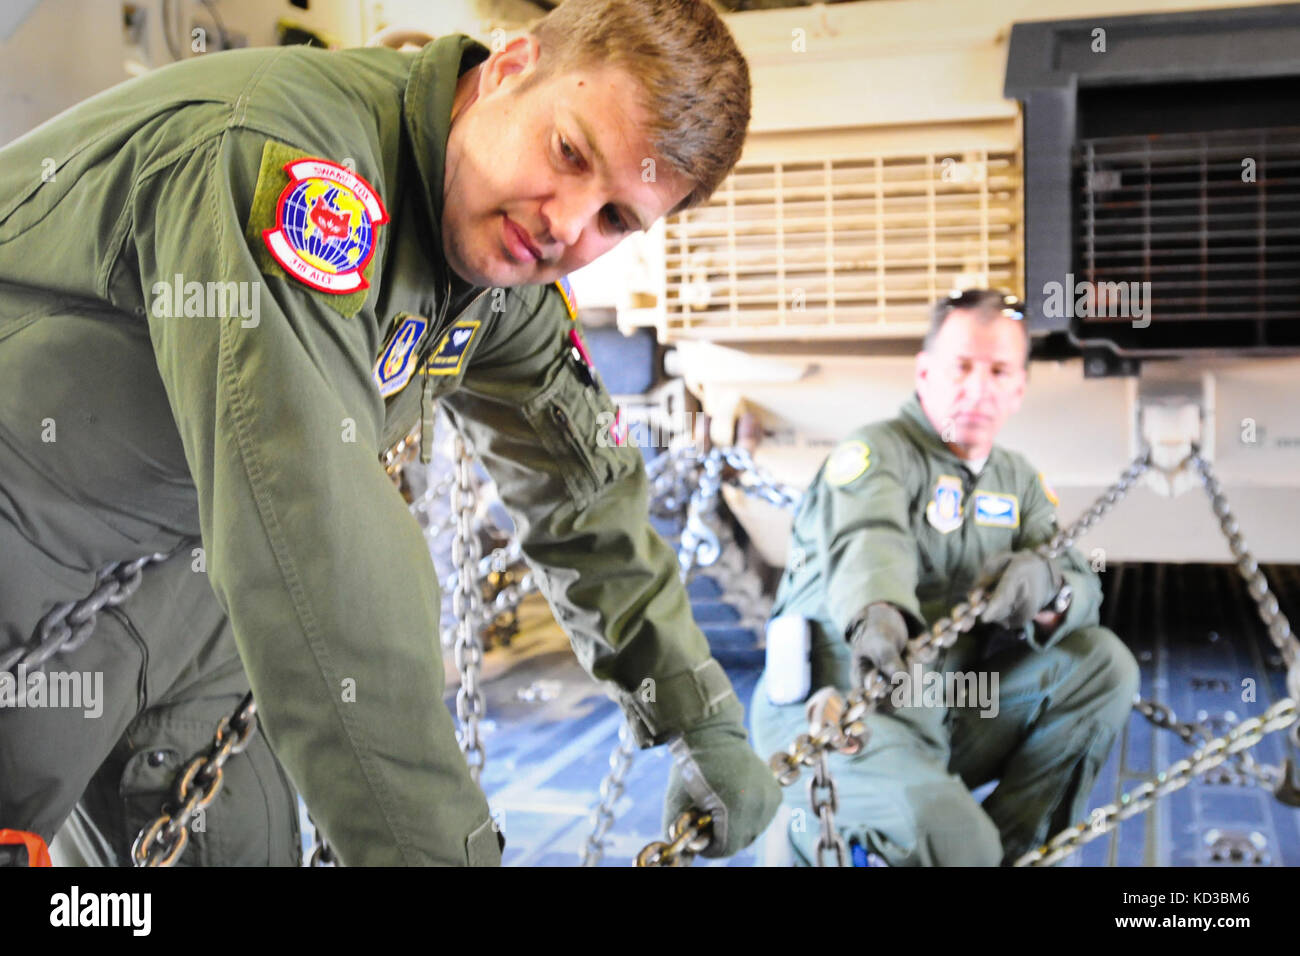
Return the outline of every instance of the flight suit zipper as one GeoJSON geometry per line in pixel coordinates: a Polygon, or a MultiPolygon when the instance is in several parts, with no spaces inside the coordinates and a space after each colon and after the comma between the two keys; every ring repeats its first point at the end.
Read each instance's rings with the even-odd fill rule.
{"type": "MultiPolygon", "coordinates": [[[[433,435],[436,413],[436,404],[433,397],[433,381],[427,370],[428,356],[442,333],[448,326],[445,320],[451,296],[449,281],[437,327],[437,333],[431,336],[423,348],[416,366],[416,373],[422,376],[421,390],[420,463],[428,465],[432,460],[433,452],[433,435]]],[[[489,291],[486,287],[479,293],[458,313],[452,323],[459,321],[489,291]]]]}

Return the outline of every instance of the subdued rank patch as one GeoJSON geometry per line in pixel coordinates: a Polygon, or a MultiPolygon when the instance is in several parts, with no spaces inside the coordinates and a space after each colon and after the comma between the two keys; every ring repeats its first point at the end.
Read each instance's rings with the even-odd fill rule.
{"type": "Polygon", "coordinates": [[[960,477],[940,474],[931,501],[927,504],[926,513],[927,520],[934,528],[945,535],[961,526],[963,519],[962,499],[963,495],[963,486],[960,477]]]}
{"type": "Polygon", "coordinates": [[[346,167],[323,159],[311,157],[286,163],[283,168],[290,180],[281,192],[275,210],[274,227],[263,231],[262,238],[274,259],[293,277],[319,291],[335,294],[348,294],[369,288],[363,272],[375,249],[377,228],[388,221],[386,210],[375,191],[366,181],[346,167]]]}
{"type": "Polygon", "coordinates": [[[1019,526],[1019,515],[1018,500],[1015,495],[978,491],[974,495],[976,525],[1012,528],[1019,526]]]}
{"type": "Polygon", "coordinates": [[[427,375],[456,375],[460,373],[466,352],[482,323],[478,320],[459,320],[444,332],[430,356],[424,370],[427,375]]]}
{"type": "Polygon", "coordinates": [[[853,481],[866,472],[870,466],[870,449],[865,442],[855,440],[842,443],[837,447],[828,460],[825,469],[825,479],[832,487],[841,487],[853,481]]]}
{"type": "Polygon", "coordinates": [[[430,325],[429,320],[422,317],[406,315],[399,316],[393,332],[386,346],[380,355],[374,368],[373,378],[382,397],[388,398],[400,392],[409,382],[417,365],[416,345],[420,342],[430,325]]]}
{"type": "Polygon", "coordinates": [[[1052,487],[1047,481],[1043,473],[1039,471],[1038,476],[1043,491],[1047,498],[1054,507],[1059,506],[1059,498],[1052,487]]]}
{"type": "Polygon", "coordinates": [[[559,290],[566,306],[571,321],[576,321],[578,315],[575,295],[568,279],[565,276],[554,283],[559,290]]]}

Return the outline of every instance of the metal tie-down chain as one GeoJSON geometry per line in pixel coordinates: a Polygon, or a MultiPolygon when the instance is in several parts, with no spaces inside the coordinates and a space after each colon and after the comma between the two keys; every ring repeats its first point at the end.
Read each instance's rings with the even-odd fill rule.
{"type": "Polygon", "coordinates": [[[635,751],[634,741],[628,724],[624,721],[619,728],[619,741],[609,757],[610,772],[600,785],[600,801],[593,815],[594,829],[588,837],[581,854],[580,866],[591,867],[599,865],[604,851],[604,840],[615,821],[615,806],[624,793],[626,776],[632,764],[635,751]]]}
{"type": "MultiPolygon", "coordinates": [[[[787,750],[773,755],[769,763],[779,783],[787,787],[797,780],[803,766],[818,768],[820,756],[829,750],[854,752],[865,744],[869,734],[863,719],[891,692],[889,682],[872,668],[865,676],[863,688],[851,691],[834,710],[839,712],[838,720],[832,719],[828,709],[825,725],[810,733],[800,735],[787,750]]],[[[945,616],[910,641],[901,655],[906,669],[914,662],[931,663],[976,624],[987,604],[984,589],[975,588],[945,616]]],[[[1104,492],[1084,514],[1069,527],[1058,531],[1049,542],[1035,550],[1044,557],[1054,558],[1067,549],[1123,498],[1150,464],[1149,452],[1145,452],[1130,464],[1117,481],[1104,492]]],[[[678,854],[691,854],[689,848],[677,849],[675,840],[671,847],[658,842],[648,845],[638,858],[638,865],[673,866],[690,864],[690,855],[680,860],[678,854]]],[[[704,833],[704,814],[697,814],[686,829],[704,833]]],[[[824,845],[819,844],[819,864],[823,858],[824,845]]]]}
{"type": "Polygon", "coordinates": [[[1276,798],[1290,806],[1300,805],[1300,784],[1296,779],[1294,760],[1288,757],[1281,768],[1257,765],[1247,752],[1267,734],[1291,725],[1291,741],[1300,749],[1300,722],[1296,722],[1296,701],[1300,699],[1300,645],[1247,544],[1220,484],[1207,461],[1194,446],[1190,462],[1200,477],[1237,565],[1269,636],[1279,650],[1287,667],[1287,696],[1273,705],[1260,717],[1246,719],[1226,735],[1210,740],[1203,726],[1179,722],[1172,710],[1158,703],[1139,701],[1134,707],[1154,725],[1175,731],[1187,743],[1202,742],[1190,758],[1178,761],[1152,781],[1145,782],[1116,802],[1093,810],[1087,822],[1075,824],[1016,861],[1017,866],[1046,866],[1065,858],[1090,841],[1110,832],[1123,821],[1146,810],[1159,798],[1186,785],[1198,775],[1232,759],[1242,773],[1271,788],[1276,798]]]}
{"type": "Polygon", "coordinates": [[[196,812],[210,805],[221,788],[223,777],[223,767],[230,756],[243,752],[256,728],[256,706],[251,692],[245,696],[236,712],[220,721],[208,751],[193,758],[177,778],[174,791],[172,809],[165,807],[163,813],[140,832],[133,844],[131,854],[136,867],[169,867],[176,863],[188,842],[190,821],[196,812]]]}
{"type": "MultiPolygon", "coordinates": [[[[136,836],[131,852],[136,866],[173,866],[188,843],[188,823],[196,811],[209,805],[219,792],[222,782],[222,768],[230,756],[243,752],[256,726],[256,706],[250,691],[233,714],[222,718],[216,729],[213,742],[206,755],[196,755],[173,782],[175,811],[164,808],[162,814],[136,836]],[[232,729],[238,736],[228,736],[232,729]],[[201,788],[191,789],[197,783],[201,788]]],[[[151,562],[164,560],[170,555],[156,554],[132,561],[108,566],[99,573],[100,586],[86,600],[70,606],[59,605],[37,626],[43,636],[50,629],[49,642],[62,640],[62,645],[43,654],[42,661],[58,650],[72,650],[85,640],[94,624],[94,615],[100,608],[121,603],[139,587],[141,567],[151,562]],[[69,622],[76,628],[63,640],[62,628],[69,622]]],[[[380,463],[396,486],[402,487],[402,469],[416,459],[420,449],[420,428],[418,424],[380,456],[380,463]]],[[[338,860],[335,852],[317,828],[310,857],[310,866],[330,865],[338,860]]],[[[451,489],[446,480],[428,488],[420,498],[410,503],[412,513],[427,509],[431,500],[451,489]]],[[[38,652],[47,643],[43,638],[38,652]]]]}
{"type": "Polygon", "coordinates": [[[1225,735],[1209,741],[1187,758],[1179,760],[1153,779],[1142,783],[1122,796],[1118,802],[1094,809],[1086,822],[1076,824],[1051,838],[1046,844],[1020,857],[1014,866],[1048,866],[1060,861],[1093,840],[1110,832],[1125,820],[1146,811],[1160,798],[1185,786],[1198,776],[1222,764],[1233,755],[1255,746],[1268,734],[1293,724],[1297,718],[1296,702],[1285,697],[1273,705],[1260,717],[1248,718],[1225,735]]]}
{"type": "MultiPolygon", "coordinates": [[[[714,564],[721,556],[720,538],[708,524],[716,511],[723,483],[733,484],[748,494],[793,511],[799,500],[798,492],[773,480],[743,448],[712,448],[702,456],[692,444],[660,456],[647,466],[647,477],[653,490],[652,511],[664,517],[674,516],[685,503],[687,514],[678,551],[680,579],[687,585],[696,569],[714,564]]],[[[599,786],[603,798],[593,814],[594,827],[581,854],[582,866],[598,865],[603,851],[603,839],[614,823],[613,801],[604,800],[604,794],[616,788],[620,794],[635,751],[625,738],[626,726],[620,730],[620,739],[610,756],[611,771],[599,786]]],[[[658,859],[656,855],[682,838],[682,846],[706,846],[708,841],[688,817],[673,823],[672,843],[649,845],[637,858],[658,859]]],[[[833,801],[834,784],[829,782],[833,801]]]]}
{"type": "Polygon", "coordinates": [[[141,582],[141,572],[146,565],[166,560],[170,554],[155,553],[129,561],[108,564],[97,572],[95,586],[88,596],[77,601],[61,602],[44,615],[35,628],[36,644],[29,648],[17,648],[0,657],[0,672],[16,672],[19,666],[29,669],[40,668],[52,655],[76,651],[91,635],[96,625],[98,612],[105,607],[117,606],[134,594],[141,582]]]}
{"type": "Polygon", "coordinates": [[[486,714],[486,700],[479,683],[483,653],[477,625],[480,601],[479,585],[476,572],[481,555],[479,543],[473,528],[476,496],[472,481],[472,453],[462,435],[456,434],[454,452],[457,482],[453,490],[453,511],[456,516],[456,530],[452,545],[452,560],[457,572],[457,585],[453,597],[453,611],[457,624],[454,659],[461,678],[456,697],[456,709],[461,728],[458,736],[474,782],[479,783],[486,758],[479,732],[479,723],[486,714]]]}

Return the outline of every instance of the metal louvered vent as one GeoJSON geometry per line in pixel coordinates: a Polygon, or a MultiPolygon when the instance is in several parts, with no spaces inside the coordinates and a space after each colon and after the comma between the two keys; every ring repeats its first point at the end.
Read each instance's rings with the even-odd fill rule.
{"type": "Polygon", "coordinates": [[[1154,352],[1212,348],[1237,350],[1300,345],[1300,127],[1264,128],[1082,138],[1076,146],[1074,281],[1092,284],[1098,297],[1074,313],[1077,333],[1082,340],[1104,338],[1129,351],[1154,352]],[[1134,310],[1112,309],[1117,292],[1149,296],[1142,321],[1134,321],[1134,310]]]}
{"type": "Polygon", "coordinates": [[[665,233],[666,283],[662,340],[701,338],[720,341],[894,337],[924,334],[929,304],[958,284],[988,284],[1023,292],[1022,173],[1019,150],[974,149],[963,152],[895,155],[740,165],[707,204],[667,220],[665,233]]]}

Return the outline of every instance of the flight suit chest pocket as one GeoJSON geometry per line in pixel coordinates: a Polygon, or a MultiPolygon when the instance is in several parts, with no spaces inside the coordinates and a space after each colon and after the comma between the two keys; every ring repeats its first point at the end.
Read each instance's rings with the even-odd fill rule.
{"type": "Polygon", "coordinates": [[[636,465],[630,456],[637,454],[634,449],[619,446],[615,434],[616,409],[603,387],[585,382],[570,362],[565,362],[551,386],[527,404],[525,413],[559,473],[571,498],[580,506],[588,504],[603,487],[630,473],[636,465]]]}

